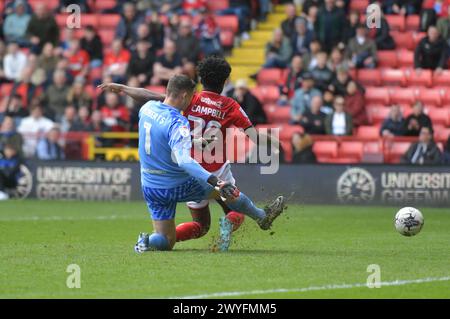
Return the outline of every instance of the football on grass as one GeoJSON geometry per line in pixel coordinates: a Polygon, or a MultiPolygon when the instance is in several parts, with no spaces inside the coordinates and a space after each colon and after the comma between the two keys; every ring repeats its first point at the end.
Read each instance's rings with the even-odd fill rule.
{"type": "Polygon", "coordinates": [[[398,211],[395,217],[394,221],[396,230],[401,234],[405,236],[414,236],[420,232],[424,224],[424,219],[422,213],[418,209],[411,207],[404,207],[398,211]]]}

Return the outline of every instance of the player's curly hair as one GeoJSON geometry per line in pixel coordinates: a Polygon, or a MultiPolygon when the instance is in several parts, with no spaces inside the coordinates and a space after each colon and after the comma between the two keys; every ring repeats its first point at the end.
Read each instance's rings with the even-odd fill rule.
{"type": "Polygon", "coordinates": [[[222,57],[213,55],[207,57],[200,62],[197,69],[201,84],[203,85],[205,89],[218,93],[222,92],[225,82],[230,75],[231,71],[231,65],[222,57]]]}

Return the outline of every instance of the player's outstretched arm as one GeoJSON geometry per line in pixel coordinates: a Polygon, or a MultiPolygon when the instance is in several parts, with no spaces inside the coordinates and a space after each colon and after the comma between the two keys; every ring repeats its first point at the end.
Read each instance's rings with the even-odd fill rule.
{"type": "Polygon", "coordinates": [[[138,88],[127,86],[122,84],[114,83],[103,83],[97,87],[101,88],[100,89],[117,93],[123,93],[131,97],[135,100],[144,103],[153,100],[160,101],[164,101],[165,95],[148,90],[144,88],[138,88]]]}

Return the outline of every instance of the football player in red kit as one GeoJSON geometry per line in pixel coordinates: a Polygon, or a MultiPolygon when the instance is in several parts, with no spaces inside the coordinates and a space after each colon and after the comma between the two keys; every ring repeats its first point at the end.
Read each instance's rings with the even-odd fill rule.
{"type": "MultiPolygon", "coordinates": [[[[192,156],[208,171],[214,174],[221,180],[235,183],[230,167],[230,163],[226,158],[226,144],[227,128],[234,127],[241,128],[255,143],[258,135],[251,122],[242,108],[235,100],[220,95],[231,72],[231,67],[225,59],[215,56],[208,56],[198,64],[198,73],[203,89],[200,93],[194,94],[190,105],[184,113],[190,123],[194,146],[192,156]],[[221,152],[221,154],[211,154],[213,162],[197,157],[205,152],[197,152],[199,145],[209,147],[215,151],[221,152]]],[[[183,241],[204,236],[210,228],[210,219],[209,200],[187,203],[192,215],[193,221],[180,224],[176,229],[177,241],[183,241]]],[[[221,218],[221,236],[219,246],[222,250],[227,250],[231,239],[231,232],[237,230],[244,220],[244,215],[238,212],[230,211],[222,202],[218,201],[226,214],[225,218],[221,218]]],[[[101,88],[123,93],[139,101],[144,102],[151,100],[163,100],[165,96],[142,88],[134,88],[119,84],[107,83],[100,86],[101,88]]]]}

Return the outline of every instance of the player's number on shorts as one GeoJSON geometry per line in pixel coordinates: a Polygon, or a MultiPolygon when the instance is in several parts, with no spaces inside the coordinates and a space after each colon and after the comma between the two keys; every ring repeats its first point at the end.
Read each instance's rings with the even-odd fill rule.
{"type": "Polygon", "coordinates": [[[148,122],[144,122],[145,136],[145,140],[144,144],[145,148],[145,153],[148,155],[150,155],[151,151],[151,138],[150,133],[152,125],[148,122]]]}

